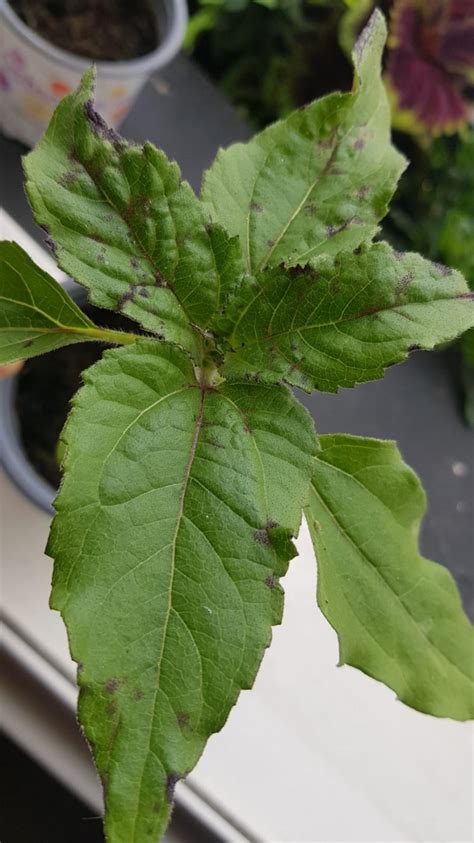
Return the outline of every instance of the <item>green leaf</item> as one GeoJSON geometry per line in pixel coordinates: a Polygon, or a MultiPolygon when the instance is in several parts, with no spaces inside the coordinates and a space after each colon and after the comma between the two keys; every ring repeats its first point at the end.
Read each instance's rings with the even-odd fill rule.
{"type": "Polygon", "coordinates": [[[159,839],[169,819],[174,785],[195,766],[209,735],[222,727],[241,689],[250,687],[271,636],[271,625],[280,621],[283,595],[278,583],[295,551],[289,537],[296,531],[310,481],[315,440],[311,419],[286,388],[230,384],[222,392],[198,387],[189,358],[176,347],[143,338],[127,348],[110,351],[84,375],[85,385],[77,395],[64,435],[66,443],[65,474],[47,551],[56,559],[51,604],[62,612],[68,629],[72,657],[79,663],[79,715],[105,786],[107,835],[110,843],[140,843],[159,839]],[[289,477],[294,484],[292,502],[283,501],[289,477]]]}
{"type": "Polygon", "coordinates": [[[63,346],[80,342],[98,340],[123,343],[135,341],[133,335],[97,328],[76,305],[62,287],[49,275],[37,266],[20,246],[10,241],[1,241],[0,249],[0,364],[33,357],[63,346]]]}
{"type": "Polygon", "coordinates": [[[460,347],[461,353],[461,372],[464,391],[464,411],[466,423],[470,426],[474,428],[474,328],[470,328],[461,339],[460,347]]]}
{"type": "Polygon", "coordinates": [[[427,349],[453,338],[474,324],[474,299],[460,273],[426,260],[415,254],[394,252],[385,242],[335,256],[323,256],[304,268],[266,270],[253,280],[247,279],[229,307],[234,317],[234,325],[229,341],[232,351],[227,354],[223,374],[228,377],[254,377],[258,380],[276,381],[280,379],[309,391],[314,388],[330,392],[382,377],[387,366],[402,361],[413,346],[427,349]]]}
{"type": "Polygon", "coordinates": [[[200,329],[205,328],[219,301],[220,280],[218,264],[224,262],[226,251],[233,248],[221,229],[216,236],[208,222],[203,208],[188,183],[181,181],[179,167],[148,142],[142,147],[130,145],[107,126],[93,108],[94,72],[90,69],[84,76],[79,90],[61,101],[42,140],[24,160],[27,193],[37,222],[46,229],[59,266],[90,291],[92,302],[100,307],[121,311],[137,321],[146,329],[170,341],[177,342],[197,356],[200,343],[200,329]]]}
{"type": "Polygon", "coordinates": [[[389,686],[403,702],[418,710],[437,716],[464,720],[474,717],[474,690],[473,629],[464,613],[454,580],[444,567],[421,557],[418,548],[418,535],[420,520],[425,510],[425,496],[419,480],[403,461],[395,443],[344,435],[325,435],[320,438],[321,450],[316,459],[309,505],[306,512],[318,562],[318,604],[338,634],[340,647],[340,663],[354,666],[389,686]]]}
{"type": "Polygon", "coordinates": [[[237,144],[220,153],[205,176],[202,195],[213,219],[220,222],[231,235],[239,235],[249,272],[284,263],[292,265],[304,264],[322,252],[333,255],[342,250],[355,248],[375,234],[378,222],[386,213],[398,179],[405,166],[404,158],[390,145],[390,110],[380,74],[381,57],[387,35],[383,15],[376,11],[361,36],[354,52],[355,78],[353,92],[335,93],[316,101],[266,129],[247,144],[237,144]]]}

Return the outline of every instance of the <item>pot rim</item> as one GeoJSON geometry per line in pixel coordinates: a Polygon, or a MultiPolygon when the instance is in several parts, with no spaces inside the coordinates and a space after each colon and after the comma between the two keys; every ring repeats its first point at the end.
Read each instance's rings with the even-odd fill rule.
{"type": "Polygon", "coordinates": [[[66,66],[82,75],[91,64],[95,65],[99,73],[104,76],[115,77],[146,75],[169,62],[179,50],[183,41],[188,19],[186,0],[155,0],[155,6],[164,8],[168,22],[163,39],[159,43],[155,50],[140,57],[123,61],[94,61],[90,59],[84,58],[56,46],[35,32],[21,20],[6,0],[0,0],[0,15],[6,22],[27,45],[37,50],[50,60],[66,66]]]}
{"type": "Polygon", "coordinates": [[[14,408],[14,398],[17,379],[16,376],[4,380],[0,384],[0,416],[1,420],[0,433],[0,465],[16,486],[24,495],[49,514],[54,513],[53,501],[57,492],[34,468],[28,459],[21,442],[18,421],[14,408]]]}

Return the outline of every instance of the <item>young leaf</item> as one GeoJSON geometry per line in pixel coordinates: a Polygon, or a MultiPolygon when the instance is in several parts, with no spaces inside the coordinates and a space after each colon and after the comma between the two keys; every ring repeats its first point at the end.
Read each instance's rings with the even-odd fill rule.
{"type": "Polygon", "coordinates": [[[325,435],[320,438],[321,450],[316,458],[310,500],[306,513],[316,553],[318,566],[318,604],[339,636],[340,663],[354,666],[389,686],[403,702],[418,710],[437,716],[464,720],[474,717],[474,690],[473,629],[463,611],[454,580],[444,567],[421,557],[417,546],[419,523],[425,509],[425,497],[419,480],[403,461],[394,443],[345,435],[325,435]]]}
{"type": "MultiPolygon", "coordinates": [[[[236,250],[221,228],[217,233],[208,223],[204,210],[188,183],[181,181],[179,167],[148,142],[142,147],[130,145],[107,126],[93,108],[94,72],[90,69],[84,76],[79,90],[61,101],[42,140],[24,160],[27,193],[37,222],[46,229],[59,266],[89,290],[92,302],[98,306],[121,311],[137,321],[150,332],[182,345],[197,356],[200,342],[200,328],[205,328],[219,301],[221,281],[218,266],[225,264],[228,274],[233,266],[226,260],[227,252],[236,250]]],[[[228,276],[221,284],[230,284],[228,276]]]]}
{"type": "Polygon", "coordinates": [[[33,357],[60,347],[75,343],[94,340],[124,343],[135,341],[133,335],[98,328],[86,317],[60,285],[32,261],[23,249],[14,242],[1,241],[0,249],[0,364],[33,357]]]}
{"type": "Polygon", "coordinates": [[[229,341],[232,351],[227,354],[223,372],[227,377],[251,377],[274,382],[280,379],[306,390],[317,389],[333,392],[339,387],[349,387],[382,377],[387,366],[402,361],[413,346],[427,349],[452,339],[474,324],[474,297],[460,273],[426,260],[415,254],[394,252],[385,242],[363,247],[354,252],[344,252],[333,258],[325,255],[304,268],[267,270],[243,285],[229,307],[232,312],[239,311],[229,341]]]}
{"type": "Polygon", "coordinates": [[[302,265],[321,253],[333,255],[343,249],[353,249],[376,234],[378,221],[386,214],[389,202],[405,164],[404,158],[390,145],[390,111],[380,73],[381,57],[386,37],[385,21],[377,9],[354,50],[355,79],[353,92],[343,94],[335,93],[316,101],[266,129],[247,144],[237,144],[220,153],[205,176],[202,195],[213,219],[220,222],[231,235],[239,235],[249,271],[256,272],[277,264],[302,265]]]}
{"type": "Polygon", "coordinates": [[[61,611],[67,625],[72,656],[79,664],[79,714],[104,783],[106,800],[106,829],[110,843],[137,843],[159,839],[169,819],[175,783],[194,767],[209,735],[222,727],[241,689],[250,687],[271,636],[271,625],[280,621],[283,595],[278,582],[294,552],[290,539],[309,489],[315,440],[311,419],[285,387],[234,386],[223,394],[197,385],[189,358],[176,347],[144,338],[126,348],[110,351],[88,371],[65,430],[66,452],[64,480],[57,501],[48,552],[56,559],[51,604],[61,611]],[[295,484],[292,503],[286,507],[278,483],[287,473],[295,484]],[[271,417],[281,416],[273,431],[266,431],[271,417]]]}

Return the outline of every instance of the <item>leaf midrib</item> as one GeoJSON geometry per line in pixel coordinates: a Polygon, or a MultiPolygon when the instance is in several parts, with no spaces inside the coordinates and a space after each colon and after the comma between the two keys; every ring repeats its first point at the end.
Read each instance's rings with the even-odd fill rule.
{"type": "MultiPolygon", "coordinates": [[[[335,327],[352,322],[363,320],[388,311],[394,311],[413,307],[417,305],[426,306],[431,306],[440,302],[445,303],[453,301],[462,300],[468,298],[462,294],[443,298],[437,298],[436,300],[407,302],[402,304],[401,303],[384,306],[365,314],[358,314],[338,320],[334,320],[324,323],[303,324],[296,327],[293,325],[288,329],[276,333],[268,334],[245,343],[245,348],[270,342],[279,337],[310,330],[317,330],[330,327],[335,327]]],[[[243,313],[243,316],[266,291],[262,288],[260,292],[254,297],[243,313]]],[[[242,320],[242,316],[237,323],[229,340],[235,340],[235,332],[242,320]]],[[[386,340],[387,343],[394,340],[386,340]]]]}
{"type": "Polygon", "coordinates": [[[151,748],[151,741],[157,701],[160,684],[161,670],[169,621],[173,608],[172,603],[173,587],[176,565],[176,552],[177,540],[184,512],[185,498],[188,487],[203,421],[206,390],[200,387],[199,407],[188,459],[185,469],[178,504],[178,508],[175,531],[171,545],[172,549],[169,594],[163,631],[161,649],[157,660],[158,664],[156,680],[156,688],[153,699],[147,750],[141,776],[140,784],[138,789],[137,806],[135,813],[132,834],[135,841],[135,834],[147,761],[151,748]]]}

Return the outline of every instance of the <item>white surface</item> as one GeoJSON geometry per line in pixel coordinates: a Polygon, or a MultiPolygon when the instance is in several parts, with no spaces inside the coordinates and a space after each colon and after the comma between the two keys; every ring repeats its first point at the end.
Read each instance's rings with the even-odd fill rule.
{"type": "MultiPolygon", "coordinates": [[[[195,772],[188,779],[210,800],[250,829],[253,835],[267,841],[411,841],[459,843],[472,840],[472,735],[471,726],[424,716],[396,702],[391,692],[351,668],[336,669],[337,653],[336,636],[314,606],[315,568],[306,527],[298,542],[301,555],[292,562],[285,584],[287,597],[284,624],[275,630],[272,647],[266,655],[253,692],[244,692],[221,735],[213,737],[195,772]]],[[[47,608],[52,563],[42,553],[48,530],[48,517],[20,495],[5,476],[1,476],[3,589],[3,601],[8,619],[40,648],[46,658],[59,666],[73,680],[76,671],[68,656],[66,637],[59,616],[47,608]]]]}
{"type": "MultiPolygon", "coordinates": [[[[272,646],[266,655],[253,691],[243,692],[222,733],[212,738],[195,772],[188,779],[202,795],[251,831],[252,837],[267,841],[366,843],[375,842],[466,843],[472,839],[473,734],[472,726],[424,716],[400,704],[388,689],[350,668],[337,668],[337,637],[315,607],[315,564],[308,534],[304,526],[298,544],[301,555],[292,562],[285,582],[286,606],[283,626],[275,630],[272,646]]],[[[0,475],[3,585],[3,603],[11,623],[72,681],[76,673],[68,654],[66,636],[58,614],[47,609],[52,563],[42,553],[48,530],[48,517],[22,496],[5,476],[0,475]]]]}

